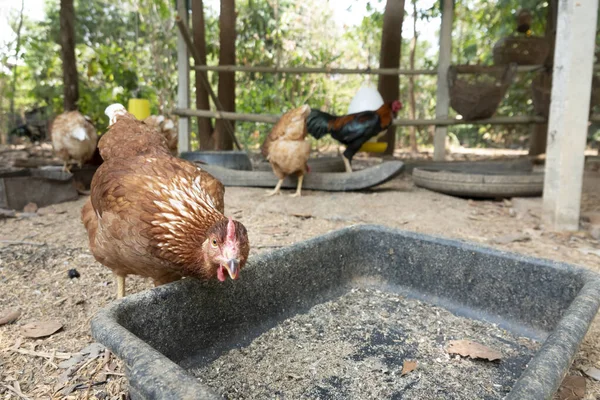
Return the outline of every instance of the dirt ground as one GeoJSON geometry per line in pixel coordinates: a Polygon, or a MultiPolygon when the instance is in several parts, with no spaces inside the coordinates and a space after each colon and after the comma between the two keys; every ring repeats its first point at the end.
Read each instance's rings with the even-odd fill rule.
{"type": "MultiPolygon", "coordinates": [[[[80,210],[86,199],[82,195],[78,201],[51,206],[34,214],[21,214],[18,218],[0,219],[0,314],[9,309],[18,308],[22,313],[16,322],[0,327],[0,399],[30,399],[63,398],[118,399],[126,397],[127,386],[121,362],[94,348],[84,349],[93,343],[88,323],[97,310],[105,306],[115,298],[116,288],[110,271],[97,263],[89,253],[86,234],[79,220],[80,210]],[[42,320],[56,320],[63,325],[62,331],[41,340],[26,338],[20,332],[21,325],[42,320]],[[67,271],[74,268],[81,274],[79,278],[70,279],[67,271]]],[[[282,196],[264,198],[265,189],[241,188],[226,188],[226,213],[240,220],[248,229],[253,255],[355,224],[375,224],[480,243],[505,250],[576,264],[600,271],[600,243],[586,231],[567,234],[545,230],[540,220],[541,198],[515,199],[506,202],[465,200],[439,194],[415,187],[410,178],[401,177],[373,190],[350,193],[331,193],[304,191],[302,198],[289,198],[286,190],[282,196]],[[523,233],[530,239],[525,241],[511,241],[523,233]]],[[[600,318],[598,316],[582,345],[571,370],[572,374],[580,375],[583,368],[592,366],[600,369],[600,318]]],[[[582,204],[584,215],[600,211],[600,172],[586,171],[582,204]]],[[[149,281],[134,277],[127,280],[128,293],[152,288],[149,281]]],[[[587,378],[586,399],[600,399],[600,383],[587,378]]]]}

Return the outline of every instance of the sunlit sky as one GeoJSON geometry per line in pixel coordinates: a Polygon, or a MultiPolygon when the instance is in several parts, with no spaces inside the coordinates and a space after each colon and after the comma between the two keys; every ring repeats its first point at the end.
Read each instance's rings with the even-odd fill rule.
{"type": "MultiPolygon", "coordinates": [[[[378,10],[383,10],[385,6],[385,1],[370,0],[327,0],[335,11],[334,15],[338,24],[355,25],[360,23],[367,12],[366,7],[367,2],[370,2],[373,7],[378,10]]],[[[6,44],[14,40],[14,34],[8,23],[9,17],[20,10],[21,2],[17,0],[0,0],[0,48],[4,49],[6,44]]],[[[418,28],[420,40],[427,41],[434,45],[438,42],[437,36],[440,20],[437,18],[428,22],[424,21],[419,21],[418,28]]],[[[31,20],[38,21],[44,19],[44,5],[47,0],[25,0],[25,6],[24,13],[31,20]]],[[[418,7],[422,9],[431,7],[435,0],[418,0],[418,7]]],[[[403,31],[403,37],[410,38],[412,34],[412,29],[405,25],[408,19],[406,19],[403,31]]],[[[218,9],[219,0],[205,0],[205,5],[218,9]]]]}

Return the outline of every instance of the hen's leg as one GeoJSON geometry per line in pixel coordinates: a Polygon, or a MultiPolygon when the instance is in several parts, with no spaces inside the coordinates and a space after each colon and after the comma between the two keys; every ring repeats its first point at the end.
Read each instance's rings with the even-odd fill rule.
{"type": "Polygon", "coordinates": [[[69,167],[68,165],[68,161],[65,161],[63,165],[63,172],[67,172],[69,173],[71,172],[69,167]]]}
{"type": "Polygon", "coordinates": [[[301,195],[301,191],[303,179],[304,175],[299,175],[298,178],[297,191],[293,194],[289,196],[293,197],[300,197],[301,195]]]}
{"type": "Polygon", "coordinates": [[[117,298],[119,299],[125,297],[125,276],[117,275],[115,274],[117,282],[117,298]]]}
{"type": "Polygon", "coordinates": [[[352,172],[352,168],[350,162],[346,157],[342,155],[343,160],[345,165],[346,172],[352,172]]]}
{"type": "Polygon", "coordinates": [[[279,179],[279,180],[276,186],[273,191],[271,191],[267,192],[266,197],[272,196],[276,194],[280,194],[280,189],[283,182],[283,179],[279,179]]]}

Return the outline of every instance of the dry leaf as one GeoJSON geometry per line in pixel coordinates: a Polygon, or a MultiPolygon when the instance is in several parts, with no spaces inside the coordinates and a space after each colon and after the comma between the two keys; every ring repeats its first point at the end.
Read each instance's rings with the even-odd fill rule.
{"type": "Polygon", "coordinates": [[[464,357],[478,358],[493,361],[501,359],[502,355],[501,353],[495,350],[478,343],[468,340],[451,340],[447,348],[447,352],[450,354],[457,354],[464,357]]]}
{"type": "Polygon", "coordinates": [[[582,399],[585,395],[586,389],[586,381],[584,377],[580,376],[571,375],[565,377],[562,383],[557,392],[556,400],[578,400],[582,399]]]}
{"type": "Polygon", "coordinates": [[[496,238],[491,240],[492,243],[501,244],[506,244],[514,242],[521,242],[530,241],[531,237],[528,235],[522,234],[524,235],[508,235],[496,238]]]}
{"type": "Polygon", "coordinates": [[[20,310],[16,309],[10,309],[0,314],[0,326],[11,323],[18,319],[18,318],[21,314],[20,310]]]}
{"type": "Polygon", "coordinates": [[[582,248],[578,250],[585,255],[591,254],[595,255],[599,257],[600,257],[600,249],[586,248],[582,248]]]}
{"type": "Polygon", "coordinates": [[[411,372],[417,368],[417,362],[415,361],[409,360],[405,360],[403,363],[403,367],[401,372],[401,376],[402,376],[411,372]]]}
{"type": "Polygon", "coordinates": [[[25,213],[36,213],[36,212],[38,209],[38,207],[36,203],[31,202],[24,206],[23,211],[25,213]]]}
{"type": "Polygon", "coordinates": [[[47,206],[49,207],[45,207],[38,209],[37,214],[41,216],[43,216],[55,214],[62,214],[66,213],[66,210],[59,210],[54,206],[47,206]]]}
{"type": "Polygon", "coordinates": [[[596,368],[592,367],[588,367],[588,368],[583,369],[583,372],[589,377],[597,381],[600,381],[600,370],[596,368]]]}
{"type": "Polygon", "coordinates": [[[26,337],[35,338],[39,338],[49,336],[57,332],[62,328],[62,324],[57,321],[47,320],[49,321],[40,321],[27,324],[21,327],[21,333],[26,337]]]}

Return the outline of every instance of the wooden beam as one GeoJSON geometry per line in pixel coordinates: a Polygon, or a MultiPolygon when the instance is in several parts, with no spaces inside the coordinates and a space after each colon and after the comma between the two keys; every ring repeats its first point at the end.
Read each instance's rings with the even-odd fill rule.
{"type": "MultiPolygon", "coordinates": [[[[436,119],[445,119],[448,117],[450,101],[449,96],[449,90],[447,77],[449,68],[451,61],[452,28],[454,0],[442,0],[442,13],[439,43],[439,56],[437,76],[436,109],[436,119]]],[[[446,126],[436,126],[434,137],[434,152],[433,157],[434,161],[443,161],[445,158],[445,146],[447,131],[446,126]]]]}
{"type": "Polygon", "coordinates": [[[543,202],[543,220],[548,228],[556,230],[579,230],[580,207],[584,166],[584,152],[586,144],[594,55],[598,5],[598,0],[575,1],[569,0],[559,0],[556,41],[553,71],[553,84],[551,94],[548,139],[546,154],[545,175],[543,202]]]}
{"type": "MultiPolygon", "coordinates": [[[[311,67],[303,67],[249,66],[227,65],[196,65],[192,68],[198,71],[211,71],[220,72],[225,71],[229,72],[260,73],[280,73],[303,74],[350,74],[373,75],[438,75],[438,69],[421,69],[413,70],[386,68],[382,69],[374,68],[368,68],[364,69],[356,68],[311,67]]],[[[517,67],[517,72],[525,73],[537,71],[543,68],[543,65],[533,65],[529,66],[521,66],[517,67]]]]}
{"type": "MultiPolygon", "coordinates": [[[[193,44],[189,30],[186,24],[185,24],[178,15],[176,18],[176,23],[179,29],[179,34],[183,39],[184,43],[190,52],[196,64],[201,62],[200,56],[197,50],[193,44]]],[[[217,96],[209,83],[206,72],[201,71],[200,76],[201,80],[206,88],[217,110],[222,111],[223,107],[217,96]]],[[[234,130],[230,123],[226,123],[226,128],[238,150],[242,149],[240,144],[235,135],[234,130]]]]}
{"type": "MultiPolygon", "coordinates": [[[[186,44],[181,32],[177,33],[177,52],[178,74],[178,83],[177,104],[179,108],[189,108],[189,56],[186,44]]],[[[178,152],[183,152],[190,151],[190,119],[184,115],[183,118],[179,118],[178,125],[178,152]]],[[[177,8],[178,18],[187,24],[187,12],[185,0],[177,0],[177,8]]]]}
{"type": "MultiPolygon", "coordinates": [[[[500,116],[474,121],[467,121],[460,119],[451,118],[425,119],[412,120],[408,119],[396,119],[393,123],[398,126],[427,126],[436,125],[440,126],[459,125],[491,125],[496,124],[500,125],[509,124],[540,124],[546,122],[545,118],[538,116],[520,116],[504,117],[500,116]]],[[[247,114],[230,112],[188,109],[178,108],[172,111],[176,115],[191,117],[206,117],[220,119],[273,124],[278,121],[281,115],[247,114]]]]}

